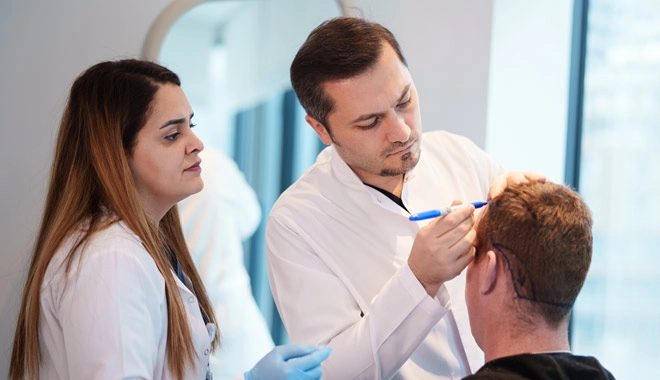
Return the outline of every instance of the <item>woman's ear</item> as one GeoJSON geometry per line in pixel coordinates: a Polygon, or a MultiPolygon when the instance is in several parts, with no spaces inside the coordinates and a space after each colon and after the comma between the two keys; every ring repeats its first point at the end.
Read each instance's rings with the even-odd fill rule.
{"type": "Polygon", "coordinates": [[[319,137],[324,144],[329,145],[333,143],[328,131],[326,127],[322,123],[318,121],[314,118],[306,114],[305,118],[306,122],[312,127],[319,137]]]}

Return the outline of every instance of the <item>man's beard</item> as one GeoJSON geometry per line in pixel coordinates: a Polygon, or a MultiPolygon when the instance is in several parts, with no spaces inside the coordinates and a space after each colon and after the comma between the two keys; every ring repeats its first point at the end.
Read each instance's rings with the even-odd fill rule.
{"type": "Polygon", "coordinates": [[[406,173],[414,168],[417,164],[421,154],[421,150],[417,157],[413,157],[413,152],[408,152],[402,155],[401,158],[402,166],[398,168],[385,168],[381,170],[380,175],[386,177],[391,177],[401,175],[406,173]]]}

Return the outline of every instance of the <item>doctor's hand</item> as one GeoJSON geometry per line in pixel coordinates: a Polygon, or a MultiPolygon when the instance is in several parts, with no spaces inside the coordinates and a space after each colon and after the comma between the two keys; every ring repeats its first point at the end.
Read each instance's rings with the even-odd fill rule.
{"type": "Polygon", "coordinates": [[[488,200],[495,198],[508,186],[521,186],[529,184],[531,182],[539,182],[543,183],[546,182],[546,177],[538,172],[528,171],[511,171],[495,177],[491,183],[488,194],[488,200]]]}
{"type": "Polygon", "coordinates": [[[459,275],[473,259],[475,252],[473,244],[476,237],[476,233],[473,228],[473,213],[475,209],[471,203],[466,205],[444,216],[436,218],[427,225],[421,228],[416,235],[408,261],[409,267],[431,297],[435,297],[443,283],[450,280],[459,275]]]}
{"type": "Polygon", "coordinates": [[[244,374],[244,380],[316,380],[321,379],[322,371],[321,362],[328,358],[331,352],[331,347],[326,347],[322,348],[298,344],[285,345],[277,346],[267,354],[250,370],[244,374]]]}

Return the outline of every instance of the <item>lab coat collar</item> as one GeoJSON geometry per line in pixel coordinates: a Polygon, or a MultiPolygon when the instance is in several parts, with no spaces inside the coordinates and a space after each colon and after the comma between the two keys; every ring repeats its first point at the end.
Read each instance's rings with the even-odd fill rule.
{"type": "MultiPolygon", "coordinates": [[[[178,277],[176,272],[170,267],[170,272],[174,277],[179,291],[187,296],[196,296],[192,292],[178,277]]],[[[135,234],[127,225],[124,220],[119,220],[117,223],[127,232],[138,242],[142,245],[142,242],[138,235],[135,234]]]]}
{"type": "MultiPolygon", "coordinates": [[[[337,179],[342,186],[346,187],[346,191],[352,190],[369,198],[374,203],[390,211],[407,217],[409,213],[379,191],[369,186],[365,185],[362,181],[338,154],[334,146],[329,146],[322,151],[318,156],[317,163],[327,161],[330,165],[333,176],[337,179]]],[[[404,181],[401,198],[407,207],[408,190],[409,184],[415,177],[415,171],[419,163],[414,168],[404,175],[404,181]]]]}

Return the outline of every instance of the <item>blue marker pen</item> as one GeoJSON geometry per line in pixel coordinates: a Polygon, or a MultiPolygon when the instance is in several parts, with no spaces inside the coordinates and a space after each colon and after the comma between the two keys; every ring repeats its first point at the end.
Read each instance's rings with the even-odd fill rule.
{"type": "MultiPolygon", "coordinates": [[[[442,209],[438,209],[421,212],[416,214],[412,214],[408,219],[412,221],[416,221],[433,218],[448,214],[465,205],[464,203],[460,205],[452,206],[442,209]]],[[[476,208],[482,207],[488,203],[486,202],[473,202],[472,204],[476,208]]]]}

